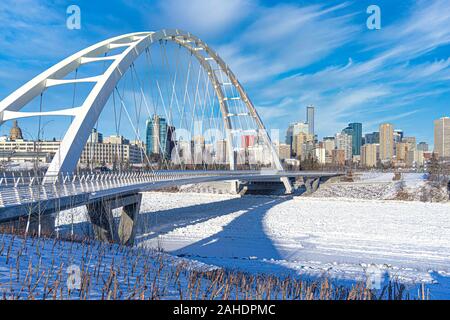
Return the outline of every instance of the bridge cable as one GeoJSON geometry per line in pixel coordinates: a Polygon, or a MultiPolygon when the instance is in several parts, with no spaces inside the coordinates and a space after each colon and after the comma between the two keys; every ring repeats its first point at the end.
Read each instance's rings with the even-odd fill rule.
{"type": "MultiPolygon", "coordinates": [[[[141,104],[140,108],[142,106],[142,102],[144,102],[149,117],[151,117],[151,113],[148,105],[147,100],[145,96],[143,88],[143,84],[139,78],[139,77],[135,67],[134,69],[135,75],[137,80],[139,84],[141,97],[141,104]]],[[[142,149],[144,148],[141,148],[141,161],[143,162],[144,155],[143,154],[143,150],[145,154],[146,152],[147,151],[142,149]]],[[[139,112],[139,118],[140,120],[140,116],[141,112],[139,112]]],[[[139,143],[141,143],[141,141],[139,138],[139,143]]],[[[137,122],[139,123],[139,121],[137,122]]],[[[139,128],[139,124],[138,125],[139,128]]],[[[150,165],[149,163],[148,165],[150,165]]],[[[146,135],[146,132],[145,133],[146,135]]]]}
{"type": "Polygon", "coordinates": [[[133,72],[132,74],[133,87],[133,91],[135,107],[135,112],[137,119],[137,130],[136,138],[139,144],[141,151],[141,157],[144,153],[146,156],[146,152],[147,151],[143,150],[143,143],[141,139],[140,130],[139,132],[140,117],[142,109],[142,102],[143,104],[143,101],[147,108],[146,108],[149,112],[149,109],[145,98],[144,91],[142,87],[142,83],[140,80],[134,64],[133,63],[131,71],[132,73],[133,71],[135,75],[133,76],[133,72]],[[134,80],[138,83],[140,89],[141,97],[139,108],[138,110],[137,106],[137,101],[135,95],[135,85],[134,80]]]}
{"type": "MultiPolygon", "coordinates": [[[[145,96],[143,88],[143,84],[139,77],[139,76],[135,68],[134,67],[135,76],[140,88],[141,96],[141,102],[144,102],[147,111],[150,118],[152,118],[152,116],[148,105],[147,100],[145,96]]],[[[163,163],[164,161],[168,170],[169,170],[168,160],[167,159],[163,159],[163,163]]],[[[162,146],[159,147],[161,154],[162,152],[162,146]]]]}
{"type": "MultiPolygon", "coordinates": [[[[120,96],[120,91],[119,93],[116,86],[116,90],[118,94],[119,100],[120,98],[121,105],[130,123],[135,134],[138,135],[137,131],[134,125],[131,117],[127,109],[124,101],[121,95],[120,96]]],[[[147,161],[151,162],[150,161],[147,155],[147,161]]],[[[139,147],[143,148],[142,147],[141,142],[139,147]]],[[[139,141],[140,143],[140,140],[139,141]]]]}
{"type": "MultiPolygon", "coordinates": [[[[164,103],[164,98],[159,81],[156,81],[157,89],[158,87],[159,96],[161,100],[164,113],[168,123],[170,120],[170,114],[169,116],[170,109],[168,113],[167,109],[165,101],[164,103]]],[[[168,64],[168,60],[169,59],[165,60],[165,54],[160,41],[160,54],[162,62],[162,67],[167,69],[167,72],[162,74],[169,74],[169,78],[172,79],[169,68],[168,64]]],[[[168,87],[167,82],[165,82],[166,86],[165,85],[166,92],[168,97],[170,97],[170,91],[168,87]]],[[[179,146],[175,143],[176,150],[178,154],[179,148],[178,150],[179,146]]],[[[166,165],[169,166],[168,163],[168,159],[165,159],[166,165]]],[[[162,147],[160,144],[160,151],[162,154],[162,147]]]]}
{"type": "MultiPolygon", "coordinates": [[[[152,94],[153,107],[154,111],[153,115],[149,114],[150,120],[154,121],[153,120],[155,115],[158,115],[158,110],[159,102],[158,93],[153,91],[153,85],[150,84],[150,90],[152,94]]],[[[150,73],[150,83],[152,83],[152,78],[151,76],[152,72],[153,63],[150,52],[149,50],[147,53],[147,63],[149,64],[150,70],[149,75],[150,73]]],[[[166,165],[167,168],[169,168],[167,161],[165,163],[165,158],[164,160],[163,158],[162,163],[166,165]]],[[[161,146],[159,143],[158,148],[160,152],[161,154],[162,152],[161,146]]],[[[154,80],[157,88],[158,84],[158,83],[156,79],[154,80]]],[[[153,69],[155,69],[155,75],[156,73],[156,68],[154,67],[153,69]]],[[[164,100],[162,100],[162,103],[164,103],[164,100]]]]}
{"type": "MultiPolygon", "coordinates": [[[[167,85],[165,86],[168,99],[169,99],[169,111],[165,113],[169,116],[167,116],[167,121],[171,126],[174,122],[173,117],[173,106],[174,96],[177,102],[178,100],[176,90],[176,83],[178,75],[178,70],[180,55],[180,49],[179,45],[175,59],[175,74],[174,76],[172,70],[167,54],[166,45],[167,47],[167,41],[160,43],[160,49],[163,67],[167,67],[167,73],[169,81],[164,83],[167,85]],[[171,88],[169,88],[169,83],[170,85],[171,88]]],[[[178,103],[177,105],[178,111],[180,111],[178,103]]],[[[164,104],[164,108],[167,106],[164,104]]]]}

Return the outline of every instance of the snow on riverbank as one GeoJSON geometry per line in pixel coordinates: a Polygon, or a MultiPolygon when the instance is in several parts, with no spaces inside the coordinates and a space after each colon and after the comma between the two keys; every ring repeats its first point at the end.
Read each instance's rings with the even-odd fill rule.
{"type": "MultiPolygon", "coordinates": [[[[24,238],[6,234],[0,234],[0,300],[35,299],[53,300],[80,299],[168,299],[190,298],[187,292],[188,285],[197,274],[205,276],[220,269],[214,266],[209,266],[197,261],[185,259],[154,251],[141,248],[122,247],[117,245],[97,242],[71,242],[55,239],[24,238]],[[184,292],[179,292],[181,285],[184,292]]],[[[206,278],[202,283],[198,282],[199,291],[202,295],[210,282],[206,278]]]]}
{"type": "Polygon", "coordinates": [[[330,182],[322,184],[317,191],[309,196],[316,198],[341,198],[371,200],[399,200],[445,202],[449,199],[445,187],[436,186],[429,182],[427,174],[423,173],[402,173],[400,180],[393,180],[395,173],[369,172],[355,173],[353,176],[354,182],[330,182]]]}
{"type": "MultiPolygon", "coordinates": [[[[139,245],[150,248],[161,248],[172,254],[197,260],[212,265],[254,273],[291,274],[315,277],[327,276],[344,281],[364,280],[367,268],[376,267],[386,278],[395,279],[414,286],[423,282],[431,285],[432,297],[450,298],[450,203],[384,200],[384,195],[394,195],[400,182],[392,182],[392,174],[363,174],[361,181],[351,183],[323,185],[313,197],[300,197],[234,196],[230,195],[150,192],[143,195],[138,235],[139,245]],[[325,186],[336,186],[337,197],[323,191],[325,186]]],[[[76,209],[62,214],[59,218],[60,224],[70,224],[72,219],[77,222],[78,230],[89,230],[84,209],[76,209]]],[[[420,188],[425,182],[426,176],[416,173],[403,175],[404,186],[409,189],[420,188]]]]}
{"type": "MultiPolygon", "coordinates": [[[[151,232],[140,236],[141,246],[160,247],[174,254],[197,259],[209,264],[241,269],[252,273],[303,274],[315,277],[327,276],[347,280],[362,280],[366,275],[365,271],[372,263],[389,277],[411,284],[440,282],[431,289],[435,297],[450,297],[450,282],[446,275],[450,274],[450,237],[449,204],[391,201],[341,199],[337,198],[323,199],[300,197],[292,199],[288,197],[279,198],[250,196],[241,198],[207,195],[212,203],[165,210],[150,213],[153,222],[162,221],[161,225],[150,226],[151,232]]],[[[143,203],[160,203],[171,202],[172,194],[151,193],[143,203]]],[[[180,207],[198,197],[198,194],[183,194],[183,198],[177,199],[180,207]]]]}

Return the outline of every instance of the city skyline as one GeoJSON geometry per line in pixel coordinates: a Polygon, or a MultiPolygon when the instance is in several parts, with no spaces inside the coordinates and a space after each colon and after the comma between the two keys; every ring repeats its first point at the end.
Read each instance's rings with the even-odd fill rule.
{"type": "MultiPolygon", "coordinates": [[[[347,125],[342,128],[336,128],[330,129],[330,132],[335,132],[331,134],[333,136],[341,131],[350,133],[351,135],[350,130],[355,130],[362,139],[366,139],[366,137],[371,135],[378,134],[377,138],[378,142],[369,142],[365,141],[365,143],[379,143],[379,133],[380,133],[379,126],[383,124],[389,124],[393,126],[393,133],[398,132],[402,132],[402,139],[405,132],[402,128],[398,128],[395,122],[391,121],[390,122],[380,123],[375,126],[376,130],[369,130],[365,128],[365,123],[353,122],[349,120],[347,125]]],[[[309,132],[307,116],[303,121],[300,115],[298,119],[287,124],[286,131],[286,139],[283,139],[281,134],[279,138],[279,142],[286,140],[286,143],[288,143],[289,135],[291,128],[300,127],[299,131],[305,130],[309,132]]],[[[434,126],[432,129],[432,136],[431,140],[423,140],[417,139],[417,143],[426,143],[432,150],[434,147],[434,126]]],[[[322,140],[330,136],[330,135],[326,135],[322,136],[317,136],[317,140],[322,140]]],[[[433,120],[433,125],[439,119],[448,117],[447,115],[443,115],[443,116],[433,120]]],[[[413,136],[417,138],[416,133],[409,131],[407,136],[413,136]]],[[[321,113],[315,106],[314,108],[314,114],[321,113]]],[[[312,105],[309,105],[304,107],[307,115],[308,109],[312,105]]],[[[353,155],[359,155],[360,153],[353,151],[353,155]]],[[[360,148],[363,144],[361,140],[359,146],[360,148]]],[[[355,147],[353,145],[353,150],[355,147]]]]}
{"type": "Polygon", "coordinates": [[[300,310],[294,301],[325,301],[450,300],[450,85],[450,0],[343,0],[111,0],[107,1],[1,0],[0,13],[0,301],[150,300],[149,309],[173,318],[280,318],[300,310]]]}
{"type": "MultiPolygon", "coordinates": [[[[300,4],[253,0],[211,1],[207,4],[192,6],[208,13],[208,21],[194,20],[197,10],[187,10],[183,1],[171,0],[166,3],[158,0],[149,18],[146,4],[140,7],[134,2],[113,1],[107,8],[84,0],[78,3],[83,13],[83,24],[81,30],[67,30],[64,4],[36,5],[33,11],[27,10],[28,5],[5,1],[0,5],[5,7],[0,16],[5,22],[0,27],[4,49],[0,55],[1,72],[0,83],[0,99],[43,70],[89,44],[127,31],[154,30],[166,27],[178,27],[194,33],[209,43],[230,65],[244,85],[268,129],[275,128],[284,129],[284,124],[303,106],[312,104],[320,111],[316,116],[315,133],[321,136],[333,135],[336,128],[344,127],[350,122],[362,122],[367,132],[375,131],[379,123],[390,122],[407,132],[413,132],[419,141],[433,141],[433,121],[448,114],[449,88],[445,85],[449,72],[449,15],[445,9],[445,1],[407,1],[400,4],[390,1],[379,1],[383,19],[381,30],[369,30],[365,28],[366,4],[355,1],[320,4],[310,0],[300,4]],[[271,21],[281,21],[281,16],[284,23],[275,27],[271,21]],[[65,47],[58,45],[65,39],[70,39],[65,47]],[[292,50],[283,50],[287,42],[292,50]],[[306,42],[312,50],[303,50],[306,42]],[[308,30],[315,30],[313,39],[308,30]],[[404,12],[400,17],[395,14],[399,11],[404,12]],[[295,28],[283,28],[290,24],[295,28]],[[268,33],[275,37],[264,37],[268,33]],[[24,41],[32,37],[32,42],[24,41]],[[180,10],[169,10],[175,7],[180,10]],[[236,8],[240,9],[236,16],[236,8]]],[[[65,121],[46,127],[46,137],[57,137],[65,121]]],[[[1,134],[6,134],[11,124],[2,128],[1,134]]]]}

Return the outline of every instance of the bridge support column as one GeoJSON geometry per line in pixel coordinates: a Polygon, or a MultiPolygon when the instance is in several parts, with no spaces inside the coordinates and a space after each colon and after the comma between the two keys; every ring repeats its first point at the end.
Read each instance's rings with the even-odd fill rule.
{"type": "Polygon", "coordinates": [[[116,229],[110,201],[100,201],[87,205],[87,209],[90,221],[92,225],[95,237],[98,240],[106,242],[117,242],[118,236],[116,229]]]}
{"type": "Polygon", "coordinates": [[[308,178],[310,179],[306,179],[306,180],[304,183],[306,189],[306,193],[309,194],[313,193],[314,192],[319,188],[320,182],[320,178],[308,178]]]}
{"type": "Polygon", "coordinates": [[[285,193],[288,194],[292,194],[293,190],[292,184],[291,183],[288,177],[284,177],[280,178],[281,179],[279,180],[283,183],[286,190],[285,193]]]}
{"type": "Polygon", "coordinates": [[[142,198],[142,194],[131,194],[110,199],[106,199],[92,203],[87,206],[89,218],[93,226],[94,233],[97,240],[101,241],[119,243],[125,245],[133,245],[135,237],[141,202],[142,198]],[[122,207],[122,211],[118,225],[115,220],[111,210],[122,207]]]}
{"type": "Polygon", "coordinates": [[[234,180],[230,181],[230,188],[229,190],[231,194],[238,194],[239,192],[239,188],[240,184],[238,180],[234,180]]]}
{"type": "Polygon", "coordinates": [[[142,199],[142,194],[137,194],[135,197],[135,202],[124,206],[123,207],[119,226],[119,230],[118,232],[120,243],[126,245],[133,245],[134,243],[138,221],[140,208],[142,199]]]}
{"type": "Polygon", "coordinates": [[[312,183],[311,188],[312,186],[312,192],[318,191],[316,190],[319,188],[320,182],[320,178],[316,178],[312,183]]]}

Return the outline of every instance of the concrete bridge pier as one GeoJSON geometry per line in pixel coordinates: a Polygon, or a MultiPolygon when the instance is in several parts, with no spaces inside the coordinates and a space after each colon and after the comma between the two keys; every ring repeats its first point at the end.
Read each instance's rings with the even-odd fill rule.
{"type": "Polygon", "coordinates": [[[89,218],[94,232],[95,238],[100,241],[107,242],[117,242],[118,238],[118,234],[115,225],[111,204],[109,201],[99,201],[87,205],[87,209],[89,218]]]}
{"type": "Polygon", "coordinates": [[[285,193],[288,194],[292,194],[293,190],[293,189],[292,185],[288,177],[281,177],[280,180],[284,185],[285,189],[285,193]]]}
{"type": "Polygon", "coordinates": [[[308,178],[310,179],[306,179],[304,183],[306,189],[306,193],[309,194],[313,193],[314,192],[319,188],[320,182],[320,178],[308,178]]]}
{"type": "Polygon", "coordinates": [[[135,239],[140,209],[142,198],[142,194],[138,194],[134,195],[134,199],[131,199],[131,203],[127,205],[123,206],[120,220],[118,233],[119,239],[121,244],[128,245],[133,245],[135,239]]]}
{"type": "Polygon", "coordinates": [[[92,203],[87,205],[88,214],[93,227],[94,234],[97,240],[101,241],[119,243],[125,245],[133,245],[134,243],[140,208],[142,198],[142,194],[138,193],[138,194],[127,195],[104,200],[92,203]],[[113,215],[113,209],[119,208],[122,207],[122,211],[119,222],[117,224],[113,215]]]}

